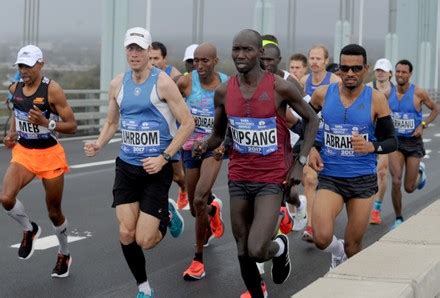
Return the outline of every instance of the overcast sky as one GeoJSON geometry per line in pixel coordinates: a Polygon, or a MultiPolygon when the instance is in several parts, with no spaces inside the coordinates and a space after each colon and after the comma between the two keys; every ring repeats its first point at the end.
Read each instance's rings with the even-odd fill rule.
{"type": "MultiPolygon", "coordinates": [[[[85,36],[100,39],[102,2],[108,0],[40,0],[40,42],[49,41],[55,35],[70,39],[85,36]]],[[[335,25],[340,13],[340,0],[297,0],[295,43],[295,49],[303,51],[313,43],[327,42],[331,51],[335,25]],[[313,39],[303,42],[304,38],[313,39]]],[[[240,29],[254,27],[254,6],[257,0],[205,0],[204,36],[206,40],[215,41],[220,36],[232,38],[240,29]]],[[[193,0],[152,0],[152,8],[151,31],[154,40],[160,40],[170,43],[175,38],[186,40],[191,44],[192,32],[192,8],[193,0]]],[[[388,0],[364,0],[364,40],[375,39],[384,41],[388,25],[388,0]]],[[[2,23],[0,30],[1,42],[16,39],[15,43],[21,43],[23,33],[24,11],[24,0],[15,0],[11,1],[2,1],[0,16],[2,23]]],[[[273,0],[275,21],[275,33],[282,43],[287,43],[287,24],[288,0],[273,0]]],[[[145,26],[145,0],[130,0],[130,21],[129,26],[145,26]]],[[[354,23],[353,42],[358,40],[359,0],[354,0],[354,23]]]]}

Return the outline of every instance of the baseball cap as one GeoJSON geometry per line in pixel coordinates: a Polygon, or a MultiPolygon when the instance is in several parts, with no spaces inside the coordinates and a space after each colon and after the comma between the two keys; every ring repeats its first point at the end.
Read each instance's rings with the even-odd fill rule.
{"type": "Polygon", "coordinates": [[[376,64],[375,62],[374,70],[380,69],[386,72],[392,71],[392,66],[391,62],[387,59],[386,58],[382,58],[378,60],[377,60],[376,64]]]}
{"type": "Polygon", "coordinates": [[[194,54],[195,50],[198,46],[198,44],[192,44],[186,48],[185,51],[183,60],[184,62],[189,59],[194,59],[194,54]]]}
{"type": "Polygon", "coordinates": [[[17,59],[14,65],[20,64],[24,64],[28,66],[32,67],[38,62],[43,62],[43,55],[41,49],[36,46],[32,45],[28,45],[26,46],[21,48],[18,53],[17,55],[17,59]]]}
{"type": "Polygon", "coordinates": [[[140,46],[141,48],[146,49],[150,46],[152,41],[150,33],[145,29],[140,27],[135,27],[127,30],[124,41],[124,47],[126,47],[131,44],[136,44],[140,46]]]}

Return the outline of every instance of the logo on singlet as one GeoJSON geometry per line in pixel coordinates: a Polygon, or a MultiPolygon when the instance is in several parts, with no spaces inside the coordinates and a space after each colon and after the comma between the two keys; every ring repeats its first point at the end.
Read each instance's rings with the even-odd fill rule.
{"type": "Polygon", "coordinates": [[[137,87],[134,89],[134,96],[139,96],[141,93],[141,88],[137,87]]]}

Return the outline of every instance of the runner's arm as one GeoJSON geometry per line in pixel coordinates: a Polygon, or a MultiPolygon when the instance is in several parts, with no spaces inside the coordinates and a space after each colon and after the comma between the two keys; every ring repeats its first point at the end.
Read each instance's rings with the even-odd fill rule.
{"type": "MultiPolygon", "coordinates": [[[[48,100],[50,105],[58,114],[61,117],[62,121],[57,122],[55,130],[58,132],[66,134],[72,134],[76,133],[77,125],[72,108],[70,106],[67,102],[66,96],[63,90],[59,84],[55,81],[51,81],[48,87],[48,100]]],[[[49,124],[49,120],[47,119],[47,123],[46,128],[49,124]]],[[[34,108],[39,109],[34,106],[34,108]]]]}
{"type": "Polygon", "coordinates": [[[228,125],[228,121],[225,109],[225,99],[227,87],[227,82],[220,85],[216,90],[214,96],[215,113],[214,124],[213,128],[212,133],[206,142],[207,150],[212,150],[220,146],[225,138],[226,133],[228,125]]]}

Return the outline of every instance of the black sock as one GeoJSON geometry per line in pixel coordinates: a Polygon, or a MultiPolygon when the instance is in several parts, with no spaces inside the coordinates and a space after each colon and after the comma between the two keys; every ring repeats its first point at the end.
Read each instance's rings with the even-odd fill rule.
{"type": "Polygon", "coordinates": [[[210,205],[213,201],[215,198],[215,196],[211,193],[208,198],[208,200],[207,204],[210,205]]]}
{"type": "Polygon", "coordinates": [[[138,284],[140,284],[148,280],[147,279],[145,264],[145,257],[141,247],[135,242],[128,245],[121,244],[121,246],[124,256],[129,267],[138,284]]]}
{"type": "Polygon", "coordinates": [[[208,216],[212,216],[211,217],[215,215],[216,211],[217,208],[215,206],[211,205],[209,206],[211,206],[211,210],[208,214],[210,215],[208,216]]]}
{"type": "Polygon", "coordinates": [[[396,216],[396,220],[401,220],[403,222],[404,221],[402,216],[396,216]]]}
{"type": "Polygon", "coordinates": [[[247,256],[238,256],[239,261],[241,273],[243,280],[247,288],[250,293],[252,298],[264,298],[262,291],[261,286],[261,277],[256,264],[255,260],[247,256]]]}
{"type": "Polygon", "coordinates": [[[203,263],[203,252],[199,253],[195,253],[194,261],[195,259],[195,261],[199,261],[199,262],[203,263]]]}

